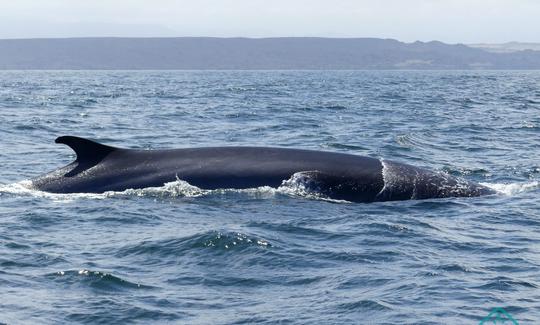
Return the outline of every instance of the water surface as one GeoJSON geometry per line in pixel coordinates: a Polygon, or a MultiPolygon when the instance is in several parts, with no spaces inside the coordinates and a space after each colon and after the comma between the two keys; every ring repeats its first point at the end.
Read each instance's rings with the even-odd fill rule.
{"type": "Polygon", "coordinates": [[[540,72],[429,72],[325,71],[303,72],[91,71],[0,71],[0,323],[186,323],[199,324],[278,323],[475,324],[494,307],[502,307],[523,325],[540,321],[540,161],[540,72]],[[222,190],[204,192],[180,181],[160,188],[99,195],[51,195],[26,189],[26,180],[71,162],[75,157],[69,148],[53,143],[59,135],[76,135],[96,139],[114,146],[149,149],[223,145],[277,146],[336,151],[394,160],[441,171],[486,184],[502,192],[498,195],[478,198],[457,198],[365,204],[338,203],[305,196],[301,193],[262,188],[242,191],[222,190]]]}

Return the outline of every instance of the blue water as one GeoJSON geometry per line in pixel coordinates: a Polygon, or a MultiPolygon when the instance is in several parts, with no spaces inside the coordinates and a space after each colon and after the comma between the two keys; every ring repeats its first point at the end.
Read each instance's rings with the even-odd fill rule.
{"type": "Polygon", "coordinates": [[[302,324],[476,324],[495,307],[502,307],[523,325],[540,322],[540,72],[370,72],[366,71],[268,72],[207,72],[53,71],[39,72],[0,71],[0,323],[137,323],[244,324],[261,323],[302,324]],[[115,146],[135,148],[173,148],[219,145],[263,145],[328,150],[390,159],[445,172],[489,185],[500,194],[477,198],[457,198],[365,204],[334,202],[307,196],[300,192],[261,188],[243,191],[221,190],[206,192],[179,181],[160,188],[95,195],[52,195],[27,189],[29,179],[69,163],[75,157],[69,148],[53,143],[59,135],[75,135],[93,138],[115,146]]]}

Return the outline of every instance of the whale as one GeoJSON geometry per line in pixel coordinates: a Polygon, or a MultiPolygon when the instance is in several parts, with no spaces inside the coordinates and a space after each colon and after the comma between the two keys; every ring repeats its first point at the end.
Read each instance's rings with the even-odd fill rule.
{"type": "Polygon", "coordinates": [[[494,194],[494,190],[480,184],[444,173],[389,160],[344,153],[290,148],[233,146],[149,150],[120,148],[107,145],[88,139],[74,136],[60,136],[54,142],[69,146],[76,153],[76,159],[70,164],[30,180],[31,186],[37,190],[54,193],[100,193],[162,186],[167,183],[181,180],[202,189],[245,189],[265,186],[278,188],[292,179],[301,180],[304,187],[317,194],[331,199],[367,203],[371,202],[456,197],[472,197],[494,194]]]}

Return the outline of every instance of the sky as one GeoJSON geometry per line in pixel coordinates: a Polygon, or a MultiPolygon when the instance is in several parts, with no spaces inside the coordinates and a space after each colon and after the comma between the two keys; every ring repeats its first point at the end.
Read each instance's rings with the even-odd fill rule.
{"type": "Polygon", "coordinates": [[[392,38],[407,42],[437,40],[449,43],[501,43],[510,41],[529,42],[540,42],[540,0],[298,0],[106,0],[0,0],[0,38],[85,37],[111,36],[126,37],[169,37],[192,36],[235,37],[278,37],[291,36],[392,38]]]}

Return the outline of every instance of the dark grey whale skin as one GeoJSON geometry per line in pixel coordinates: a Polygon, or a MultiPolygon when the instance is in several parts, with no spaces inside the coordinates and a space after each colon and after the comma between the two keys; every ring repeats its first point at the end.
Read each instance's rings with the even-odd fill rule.
{"type": "Polygon", "coordinates": [[[348,154],[284,148],[258,147],[216,147],[158,150],[122,149],[104,145],[87,139],[71,136],[61,136],[54,142],[69,145],[77,155],[77,160],[66,166],[32,180],[32,186],[38,190],[55,193],[98,193],[159,186],[180,179],[202,189],[234,188],[241,189],[268,186],[276,188],[297,173],[302,176],[309,189],[333,199],[355,202],[365,202],[452,197],[471,197],[495,193],[488,188],[478,184],[407,165],[393,162],[382,162],[377,159],[348,154]]]}

